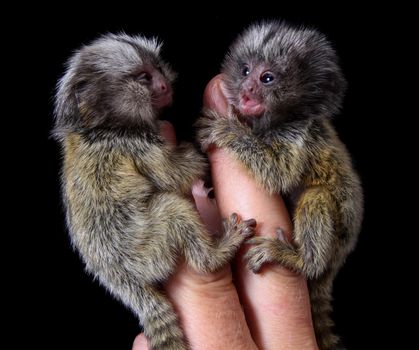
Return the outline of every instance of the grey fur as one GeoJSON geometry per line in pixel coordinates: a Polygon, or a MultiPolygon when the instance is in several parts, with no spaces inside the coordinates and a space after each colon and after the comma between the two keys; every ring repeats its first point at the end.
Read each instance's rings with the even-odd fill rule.
{"type": "Polygon", "coordinates": [[[313,318],[319,349],[336,349],[340,346],[338,337],[332,333],[333,322],[330,318],[332,283],[337,272],[355,246],[360,229],[363,212],[363,195],[359,178],[353,167],[347,150],[338,137],[329,119],[340,110],[347,83],[342,74],[335,51],[323,35],[313,29],[292,27],[283,22],[273,21],[253,25],[243,32],[232,45],[225,59],[222,70],[226,95],[233,107],[227,116],[223,117],[212,111],[204,111],[204,115],[198,122],[198,137],[204,150],[211,144],[227,149],[235,158],[243,164],[260,185],[270,193],[280,193],[293,199],[292,217],[294,225],[293,245],[278,238],[255,237],[248,242],[255,245],[247,252],[248,266],[256,273],[265,262],[276,262],[305,275],[309,282],[313,318]],[[263,101],[264,111],[259,115],[239,115],[241,92],[245,89],[248,79],[252,79],[260,67],[272,73],[274,78],[269,84],[262,84],[262,74],[255,89],[255,95],[263,101]]]}
{"type": "Polygon", "coordinates": [[[255,127],[263,129],[269,125],[274,124],[288,118],[293,120],[303,118],[323,116],[329,117],[338,112],[341,106],[346,88],[346,81],[343,76],[335,52],[324,35],[313,29],[301,27],[297,28],[292,27],[283,22],[264,22],[253,25],[240,35],[232,45],[223,63],[223,70],[226,74],[225,80],[227,89],[233,105],[238,101],[234,100],[240,90],[241,72],[244,62],[251,65],[266,61],[280,81],[265,91],[264,97],[268,105],[268,113],[258,120],[255,127]]]}
{"type": "Polygon", "coordinates": [[[85,263],[87,269],[113,294],[138,316],[152,349],[186,349],[187,345],[175,313],[161,286],[175,270],[181,256],[197,271],[206,272],[217,270],[229,262],[245,238],[253,233],[252,223],[241,222],[235,214],[225,222],[225,235],[216,239],[206,231],[190,198],[191,185],[205,174],[206,161],[190,144],[184,143],[177,147],[168,146],[159,134],[157,118],[159,110],[152,104],[166,96],[175,75],[160,57],[160,45],[157,40],[136,36],[108,34],[77,50],[67,63],[67,71],[58,84],[56,98],[56,122],[54,134],[62,146],[64,161],[62,173],[62,187],[68,227],[72,241],[85,263]],[[149,70],[153,76],[144,78],[144,70],[149,70]],[[161,92],[153,86],[161,81],[161,92]]]}

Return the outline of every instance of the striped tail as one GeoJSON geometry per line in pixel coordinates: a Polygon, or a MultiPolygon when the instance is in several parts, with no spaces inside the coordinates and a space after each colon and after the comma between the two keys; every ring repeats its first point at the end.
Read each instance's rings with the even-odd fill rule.
{"type": "Polygon", "coordinates": [[[166,296],[156,289],[147,287],[142,290],[141,300],[142,306],[142,318],[144,330],[144,333],[152,350],[187,350],[188,348],[177,316],[172,305],[166,296]]]}
{"type": "Polygon", "coordinates": [[[312,316],[317,343],[320,350],[343,350],[345,349],[341,342],[339,337],[333,333],[334,322],[331,317],[332,310],[331,299],[331,287],[322,286],[314,281],[310,283],[310,295],[312,310],[312,316]]]}

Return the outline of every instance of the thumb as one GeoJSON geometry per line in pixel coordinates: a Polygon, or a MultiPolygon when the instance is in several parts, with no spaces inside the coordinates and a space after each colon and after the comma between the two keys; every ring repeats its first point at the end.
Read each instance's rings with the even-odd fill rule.
{"type": "Polygon", "coordinates": [[[175,146],[177,142],[175,130],[173,126],[169,121],[163,120],[159,122],[160,134],[168,143],[169,144],[175,146]]]}
{"type": "Polygon", "coordinates": [[[203,102],[204,106],[215,111],[222,116],[226,114],[228,109],[228,103],[226,98],[223,92],[223,84],[222,80],[223,74],[218,74],[208,83],[204,92],[203,98],[203,102]]]}
{"type": "Polygon", "coordinates": [[[147,342],[146,338],[143,333],[141,333],[134,339],[132,350],[149,350],[148,342],[147,342]]]}

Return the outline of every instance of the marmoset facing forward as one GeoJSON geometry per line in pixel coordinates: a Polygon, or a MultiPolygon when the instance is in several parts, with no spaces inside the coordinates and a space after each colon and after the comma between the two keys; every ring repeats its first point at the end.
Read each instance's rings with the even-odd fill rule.
{"type": "Polygon", "coordinates": [[[350,156],[330,123],[330,119],[340,108],[346,86],[335,52],[323,35],[312,29],[293,28],[281,22],[268,22],[251,26],[234,42],[223,64],[222,75],[224,92],[231,106],[229,116],[220,116],[214,111],[205,111],[203,116],[198,122],[198,137],[204,150],[212,143],[228,151],[245,166],[260,185],[270,193],[279,193],[289,196],[293,203],[292,214],[294,227],[293,244],[286,242],[279,227],[278,238],[255,237],[248,242],[254,244],[246,255],[249,267],[256,273],[264,263],[278,263],[307,277],[309,283],[313,318],[318,344],[321,349],[335,349],[339,346],[339,338],[332,333],[333,322],[330,318],[332,283],[335,276],[350,251],[354,248],[360,228],[363,212],[363,196],[359,179],[351,164],[350,156]]]}
{"type": "Polygon", "coordinates": [[[152,349],[187,349],[185,341],[172,305],[159,289],[175,269],[180,255],[184,256],[186,263],[201,272],[213,271],[223,266],[232,258],[244,239],[253,233],[254,221],[240,222],[235,214],[225,224],[225,234],[220,238],[211,237],[203,226],[193,204],[188,198],[193,183],[204,175],[206,166],[203,158],[191,145],[185,143],[176,148],[168,146],[160,135],[157,118],[161,109],[171,103],[174,74],[159,56],[160,46],[156,40],[150,40],[140,36],[132,37],[123,34],[105,36],[82,48],[69,60],[67,72],[59,82],[56,100],[56,122],[54,134],[63,146],[64,162],[62,174],[63,195],[67,213],[67,222],[72,240],[84,260],[87,270],[94,274],[102,284],[134,311],[139,318],[152,349]]]}

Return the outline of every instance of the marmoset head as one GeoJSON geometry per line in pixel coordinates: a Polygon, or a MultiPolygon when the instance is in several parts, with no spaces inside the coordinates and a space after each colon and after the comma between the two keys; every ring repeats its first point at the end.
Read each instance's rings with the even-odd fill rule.
{"type": "Polygon", "coordinates": [[[222,69],[227,97],[240,115],[253,124],[266,127],[285,120],[307,118],[317,116],[331,116],[340,109],[346,87],[346,83],[338,63],[338,59],[335,52],[325,37],[314,29],[300,28],[294,28],[282,22],[274,21],[259,23],[251,26],[240,35],[232,45],[223,63],[222,69]]]}
{"type": "Polygon", "coordinates": [[[161,44],[154,38],[148,39],[141,36],[131,36],[124,34],[107,34],[80,49],[68,60],[66,73],[59,82],[57,88],[55,109],[56,123],[56,132],[71,129],[89,129],[101,126],[111,127],[116,126],[128,126],[135,125],[141,122],[153,122],[161,110],[172,103],[172,85],[175,75],[167,64],[161,60],[160,55],[161,44]]]}

